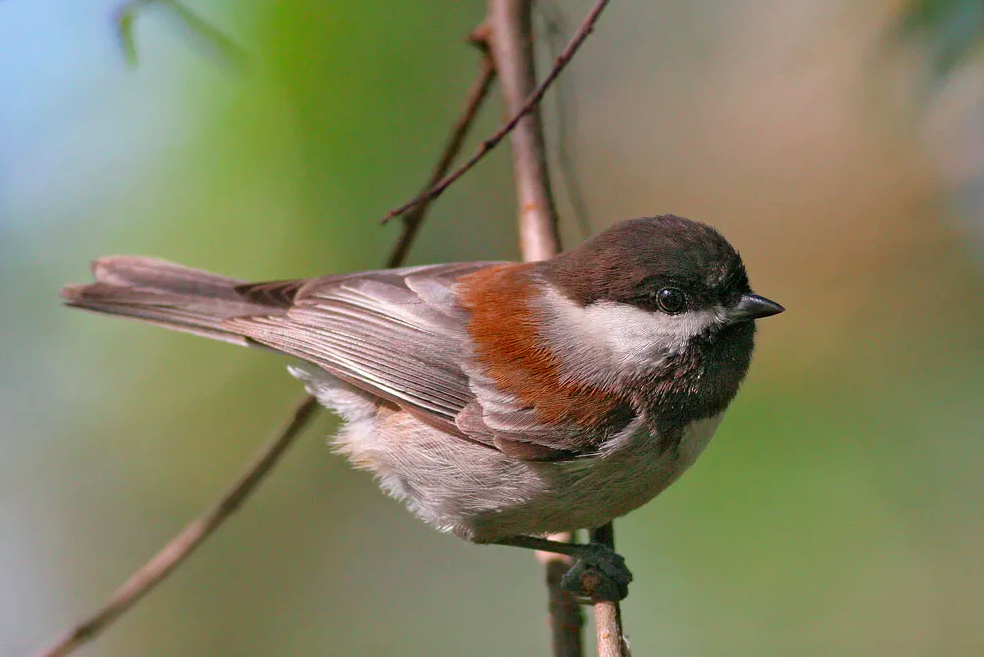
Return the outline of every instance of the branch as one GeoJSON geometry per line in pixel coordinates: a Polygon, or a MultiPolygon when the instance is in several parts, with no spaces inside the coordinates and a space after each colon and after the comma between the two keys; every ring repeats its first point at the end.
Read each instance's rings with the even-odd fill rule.
{"type": "MultiPolygon", "coordinates": [[[[549,599],[548,606],[549,620],[551,632],[551,643],[554,657],[582,657],[583,653],[582,632],[585,620],[579,602],[575,596],[562,588],[561,583],[564,576],[574,564],[574,559],[569,556],[551,552],[536,551],[537,559],[544,565],[549,599]]],[[[572,542],[574,537],[571,532],[550,535],[551,540],[566,542],[572,542]]]]}
{"type": "Polygon", "coordinates": [[[538,106],[524,115],[525,101],[535,89],[536,83],[533,45],[532,2],[523,0],[490,0],[487,19],[491,31],[490,44],[501,81],[503,95],[510,113],[521,116],[510,136],[512,146],[514,174],[519,215],[519,236],[524,261],[539,260],[551,257],[560,251],[559,222],[550,182],[542,121],[538,106]]]}
{"type": "Polygon", "coordinates": [[[611,0],[598,0],[564,51],[556,60],[550,72],[525,102],[500,129],[483,142],[476,154],[426,192],[399,207],[392,210],[382,219],[383,223],[403,214],[413,207],[425,201],[437,198],[452,184],[477,164],[487,153],[498,145],[516,126],[525,116],[535,110],[546,91],[571,60],[583,43],[593,30],[602,12],[611,0]]]}
{"type": "MultiPolygon", "coordinates": [[[[630,657],[630,651],[623,630],[619,603],[610,601],[600,601],[594,603],[594,611],[598,657],[630,657]]],[[[614,532],[613,523],[609,522],[603,526],[590,531],[590,541],[603,544],[614,550],[614,532]]]]}
{"type": "MultiPolygon", "coordinates": [[[[542,121],[538,106],[525,103],[536,83],[532,20],[533,0],[489,0],[486,21],[489,31],[489,45],[501,82],[502,93],[509,113],[518,117],[511,139],[519,219],[519,238],[524,261],[543,260],[560,252],[559,220],[552,194],[546,160],[542,121]]],[[[548,607],[553,657],[582,657],[584,618],[576,597],[561,587],[561,580],[574,561],[563,555],[538,552],[537,556],[545,567],[549,600],[548,607]]],[[[566,542],[573,541],[573,534],[567,533],[553,537],[566,542]]]]}
{"type": "MultiPolygon", "coordinates": [[[[557,80],[555,93],[557,100],[555,104],[556,142],[555,153],[558,177],[565,192],[582,239],[589,237],[591,233],[591,227],[587,205],[582,192],[574,155],[571,136],[576,130],[576,112],[574,83],[570,77],[557,80]]],[[[560,39],[565,27],[566,20],[561,7],[552,0],[540,0],[535,7],[540,13],[547,46],[551,58],[556,58],[562,44],[560,39]]]]}
{"type": "MultiPolygon", "coordinates": [[[[496,71],[489,53],[484,28],[479,28],[471,37],[472,42],[482,49],[481,71],[478,78],[469,91],[465,106],[461,115],[453,125],[451,135],[443,153],[431,177],[423,189],[422,196],[426,196],[427,192],[442,180],[459,152],[466,136],[495,79],[496,71]]],[[[422,223],[423,218],[431,203],[436,199],[436,195],[424,198],[402,217],[403,229],[387,261],[387,267],[397,267],[403,263],[422,223]]]]}
{"type": "Polygon", "coordinates": [[[68,654],[93,639],[111,624],[158,584],[189,556],[226,520],[236,511],[278,461],[309,422],[319,405],[313,396],[305,396],[284,428],[263,448],[237,481],[230,487],[208,511],[187,526],[161,550],[117,589],[106,604],[94,614],[76,625],[54,644],[40,653],[38,657],[60,657],[68,654]]]}
{"type": "MultiPolygon", "coordinates": [[[[541,119],[536,92],[530,93],[536,87],[535,58],[533,49],[532,0],[489,0],[487,19],[491,31],[490,42],[508,110],[516,118],[510,123],[515,128],[511,135],[519,219],[520,243],[524,261],[540,260],[554,256],[560,251],[559,220],[551,188],[541,119]]],[[[560,586],[561,579],[573,563],[570,558],[539,552],[538,556],[545,566],[548,590],[552,648],[554,657],[581,657],[583,650],[582,632],[584,621],[578,601],[560,586]]],[[[553,537],[568,542],[574,539],[570,533],[553,537]]],[[[550,75],[538,89],[545,89],[550,75]]],[[[599,12],[604,3],[600,3],[594,11],[599,12]]],[[[589,33],[582,27],[583,35],[589,33]]]]}

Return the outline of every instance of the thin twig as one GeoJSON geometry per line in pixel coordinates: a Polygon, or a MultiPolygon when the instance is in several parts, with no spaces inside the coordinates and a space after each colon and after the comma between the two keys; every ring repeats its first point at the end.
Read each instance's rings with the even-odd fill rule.
{"type": "Polygon", "coordinates": [[[497,146],[515,127],[524,117],[536,108],[546,91],[571,60],[583,43],[593,30],[602,12],[612,0],[598,0],[563,52],[556,60],[550,71],[540,84],[526,100],[522,107],[496,132],[483,142],[476,154],[426,192],[399,207],[392,210],[381,221],[385,223],[424,201],[438,197],[452,184],[473,167],[491,150],[497,146]]]}
{"type": "MultiPolygon", "coordinates": [[[[537,558],[544,567],[549,598],[548,609],[551,634],[551,644],[554,657],[583,657],[583,645],[582,632],[585,620],[580,604],[576,597],[561,587],[561,580],[574,564],[573,557],[552,552],[536,551],[537,558]]],[[[574,538],[571,532],[550,535],[549,539],[565,542],[572,542],[574,538]]]]}
{"type": "Polygon", "coordinates": [[[509,113],[521,117],[510,134],[518,209],[520,245],[524,261],[541,260],[551,257],[560,251],[559,220],[551,187],[542,122],[538,105],[531,111],[522,115],[527,100],[536,87],[535,64],[533,47],[532,0],[489,0],[487,19],[490,30],[490,45],[501,83],[502,92],[509,113]]]}
{"type": "Polygon", "coordinates": [[[40,653],[38,657],[60,657],[68,654],[94,638],[158,584],[201,545],[215,530],[237,510],[291,445],[308,423],[318,406],[314,396],[305,396],[285,426],[259,453],[240,477],[207,512],[186,526],[182,531],[117,589],[105,605],[85,620],[76,625],[54,644],[40,653]]]}
{"type": "MultiPolygon", "coordinates": [[[[524,101],[535,84],[535,67],[532,38],[532,0],[489,0],[487,23],[491,29],[490,44],[506,101],[510,111],[519,118],[511,135],[519,210],[520,236],[524,260],[537,260],[554,256],[560,249],[558,226],[559,221],[550,186],[542,124],[538,106],[530,107],[524,101]]],[[[555,657],[582,655],[580,612],[571,612],[571,605],[575,603],[553,578],[562,575],[560,560],[547,561],[553,647],[555,657]]],[[[598,656],[603,657],[628,657],[629,651],[623,636],[619,603],[610,601],[599,601],[594,604],[598,656]]],[[[611,522],[598,529],[592,530],[590,540],[604,544],[614,549],[614,530],[611,522]]],[[[600,2],[594,9],[599,14],[606,3],[600,2]]]]}
{"type": "MultiPolygon", "coordinates": [[[[630,657],[630,651],[623,631],[620,607],[619,602],[605,601],[594,602],[594,616],[595,620],[598,657],[630,657]]],[[[614,551],[614,529],[611,521],[603,526],[590,531],[590,540],[605,545],[614,551]]]]}
{"type": "MultiPolygon", "coordinates": [[[[577,131],[576,92],[571,77],[567,76],[555,82],[556,143],[555,154],[560,181],[564,189],[582,239],[590,237],[591,229],[587,204],[581,189],[580,178],[578,174],[572,136],[577,131]]],[[[535,7],[542,17],[547,45],[552,58],[556,58],[562,44],[561,37],[566,28],[566,21],[562,8],[553,0],[540,0],[535,7]]]]}
{"type": "MultiPolygon", "coordinates": [[[[462,113],[453,125],[449,140],[433,173],[422,191],[423,195],[442,180],[459,152],[466,136],[495,79],[496,71],[485,41],[484,31],[481,27],[472,37],[472,41],[482,48],[482,61],[479,76],[469,91],[462,113]]],[[[403,229],[387,260],[387,267],[396,267],[403,263],[422,223],[423,217],[436,196],[431,196],[424,199],[402,216],[403,229]]]]}

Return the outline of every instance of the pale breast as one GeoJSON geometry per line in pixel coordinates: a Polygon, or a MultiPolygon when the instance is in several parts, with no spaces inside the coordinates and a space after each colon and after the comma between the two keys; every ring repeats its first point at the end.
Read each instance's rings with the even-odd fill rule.
{"type": "Polygon", "coordinates": [[[405,501],[416,514],[435,527],[481,543],[512,536],[537,534],[599,526],[646,503],[675,481],[700,455],[720,421],[720,416],[691,424],[677,441],[661,440],[638,418],[618,436],[608,442],[611,448],[602,455],[557,462],[532,462],[517,460],[494,449],[447,434],[395,409],[384,412],[377,401],[315,368],[292,368],[292,373],[306,383],[309,390],[326,405],[340,413],[347,423],[331,443],[357,466],[374,472],[385,491],[405,501]]]}
{"type": "Polygon", "coordinates": [[[723,414],[693,423],[684,430],[678,443],[674,441],[668,445],[638,421],[629,427],[617,448],[601,456],[586,457],[560,463],[531,463],[525,464],[535,476],[527,480],[529,496],[504,505],[493,514],[480,513],[467,521],[473,531],[473,540],[489,540],[517,534],[536,534],[600,526],[641,506],[655,497],[681,476],[694,462],[709,442],[721,420],[723,414]]]}
{"type": "Polygon", "coordinates": [[[695,461],[710,441],[722,418],[723,414],[692,423],[684,429],[678,443],[666,445],[664,440],[644,426],[633,427],[634,431],[616,449],[601,457],[572,462],[570,476],[571,496],[583,500],[578,527],[597,526],[631,511],[651,500],[679,478],[695,461]]]}

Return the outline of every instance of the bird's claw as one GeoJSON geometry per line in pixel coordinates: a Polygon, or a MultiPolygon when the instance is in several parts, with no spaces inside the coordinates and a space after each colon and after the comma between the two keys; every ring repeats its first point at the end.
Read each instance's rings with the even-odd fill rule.
{"type": "Polygon", "coordinates": [[[589,543],[584,545],[574,564],[563,577],[560,584],[561,588],[580,597],[589,598],[592,602],[605,601],[617,602],[628,596],[628,586],[633,578],[631,573],[627,568],[623,557],[607,546],[599,543],[589,543]]]}

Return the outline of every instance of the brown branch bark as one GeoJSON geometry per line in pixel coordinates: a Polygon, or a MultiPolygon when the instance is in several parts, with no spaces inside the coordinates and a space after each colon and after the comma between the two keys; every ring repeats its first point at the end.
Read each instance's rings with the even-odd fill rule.
{"type": "Polygon", "coordinates": [[[538,105],[522,116],[526,101],[536,89],[532,18],[532,0],[489,0],[487,22],[490,28],[490,46],[499,74],[503,96],[510,114],[521,116],[510,136],[518,208],[520,245],[524,261],[541,260],[551,257],[560,251],[559,220],[550,182],[541,114],[538,105]]]}
{"type": "MultiPolygon", "coordinates": [[[[597,653],[598,657],[630,657],[630,651],[623,631],[620,607],[619,602],[605,601],[594,602],[594,614],[595,620],[597,653]]],[[[610,522],[603,526],[590,531],[590,541],[603,544],[614,550],[614,524],[610,522]]]]}
{"type": "Polygon", "coordinates": [[[187,526],[117,589],[105,605],[89,617],[75,626],[48,648],[39,653],[39,657],[60,657],[68,654],[93,639],[149,592],[189,556],[226,520],[237,510],[279,460],[308,423],[319,405],[313,396],[305,396],[283,429],[262,449],[248,468],[208,511],[187,526]]]}
{"type": "Polygon", "coordinates": [[[437,198],[452,184],[471,169],[505,138],[525,116],[536,108],[547,90],[567,65],[593,30],[601,14],[611,0],[598,0],[564,50],[557,58],[549,73],[505,124],[484,142],[476,153],[464,163],[423,194],[392,210],[382,220],[382,224],[402,214],[425,200],[437,198]]]}
{"type": "MultiPolygon", "coordinates": [[[[583,628],[585,620],[579,601],[572,595],[561,587],[562,578],[574,564],[574,559],[569,556],[551,552],[537,551],[537,558],[544,567],[548,594],[548,616],[550,628],[552,652],[555,657],[583,657],[583,628]]],[[[574,538],[572,532],[550,535],[550,539],[565,542],[573,542],[574,538]]]]}

